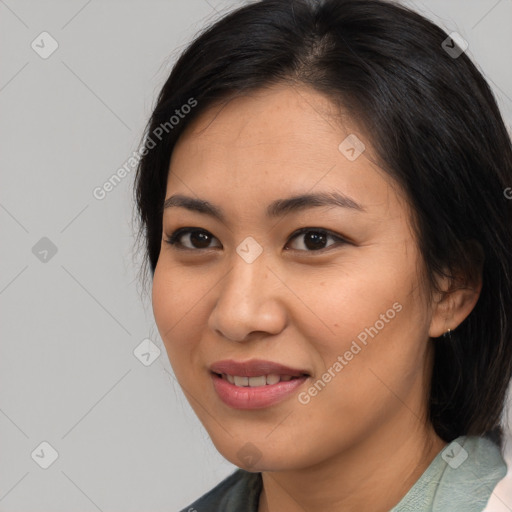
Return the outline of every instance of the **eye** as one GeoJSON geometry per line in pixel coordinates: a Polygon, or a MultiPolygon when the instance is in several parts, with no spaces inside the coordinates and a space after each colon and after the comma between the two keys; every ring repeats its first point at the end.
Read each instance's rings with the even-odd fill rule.
{"type": "MultiPolygon", "coordinates": [[[[171,234],[171,236],[165,242],[174,246],[178,250],[201,250],[210,249],[215,247],[210,245],[213,240],[218,240],[213,235],[204,229],[196,228],[180,228],[171,234]],[[186,241],[187,245],[182,242],[182,238],[186,241]]],[[[343,244],[348,242],[340,236],[335,235],[324,229],[318,228],[302,228],[291,235],[290,240],[303,237],[302,247],[291,249],[296,250],[310,252],[317,252],[323,250],[332,245],[325,246],[328,239],[334,240],[336,242],[343,244]]],[[[216,247],[222,247],[218,244],[216,247]]]]}
{"type": "MultiPolygon", "coordinates": [[[[320,251],[335,244],[331,244],[326,247],[324,245],[328,239],[334,240],[339,243],[349,243],[339,236],[333,234],[326,230],[319,228],[303,228],[295,232],[291,237],[291,239],[302,237],[303,241],[300,245],[307,248],[305,249],[309,252],[316,251],[320,251]]],[[[300,248],[295,250],[305,250],[300,248]]]]}
{"type": "Polygon", "coordinates": [[[174,248],[181,250],[208,249],[212,239],[216,239],[208,231],[196,228],[180,228],[173,233],[165,242],[177,247],[174,248]],[[192,247],[184,246],[180,239],[188,237],[188,243],[193,245],[192,247]]]}

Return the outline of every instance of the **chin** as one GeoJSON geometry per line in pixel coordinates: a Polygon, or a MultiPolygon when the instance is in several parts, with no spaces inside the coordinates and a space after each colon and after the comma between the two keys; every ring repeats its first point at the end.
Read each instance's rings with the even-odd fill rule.
{"type": "Polygon", "coordinates": [[[219,453],[230,462],[236,466],[248,472],[281,471],[297,469],[302,461],[294,461],[289,454],[294,452],[292,446],[289,451],[281,445],[281,449],[276,450],[269,446],[265,446],[261,448],[261,442],[259,445],[261,449],[259,449],[249,441],[238,449],[234,449],[232,444],[228,450],[219,450],[219,453]]]}

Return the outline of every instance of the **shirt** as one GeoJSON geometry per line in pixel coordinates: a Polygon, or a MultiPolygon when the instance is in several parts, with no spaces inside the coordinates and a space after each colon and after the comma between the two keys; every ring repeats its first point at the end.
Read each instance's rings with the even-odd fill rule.
{"type": "MultiPolygon", "coordinates": [[[[499,447],[488,438],[476,436],[461,436],[442,449],[416,482],[396,506],[388,512],[482,512],[486,505],[496,485],[507,473],[507,468],[499,447]]],[[[258,512],[259,498],[262,488],[262,480],[261,473],[238,469],[210,491],[180,512],[258,512]]]]}

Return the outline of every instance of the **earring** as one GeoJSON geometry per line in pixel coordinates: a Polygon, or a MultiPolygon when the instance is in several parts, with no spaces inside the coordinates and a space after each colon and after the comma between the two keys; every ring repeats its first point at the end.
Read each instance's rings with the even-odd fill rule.
{"type": "Polygon", "coordinates": [[[443,334],[443,338],[445,338],[449,340],[450,342],[451,340],[451,331],[449,328],[448,331],[443,334]]]}

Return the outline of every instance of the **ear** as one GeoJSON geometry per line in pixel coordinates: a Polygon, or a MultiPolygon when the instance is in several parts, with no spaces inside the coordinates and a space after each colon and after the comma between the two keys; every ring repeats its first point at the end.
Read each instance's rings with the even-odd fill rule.
{"type": "Polygon", "coordinates": [[[479,243],[473,240],[467,243],[468,255],[473,263],[473,270],[469,276],[459,271],[450,277],[444,276],[438,278],[438,286],[441,291],[434,294],[434,300],[432,304],[432,316],[429,331],[429,336],[435,338],[441,336],[449,330],[454,330],[465,320],[474,308],[480,295],[482,287],[482,273],[484,257],[483,251],[479,243]]]}

